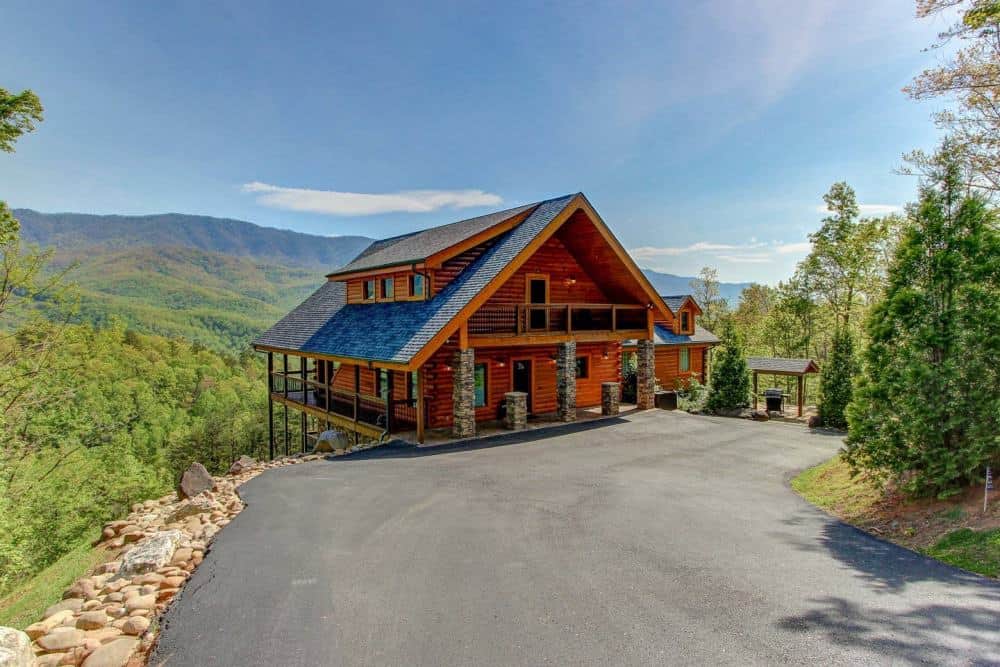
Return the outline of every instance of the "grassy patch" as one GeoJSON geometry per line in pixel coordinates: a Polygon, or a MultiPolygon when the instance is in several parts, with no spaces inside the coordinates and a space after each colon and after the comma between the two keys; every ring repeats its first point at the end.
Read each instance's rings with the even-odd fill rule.
{"type": "Polygon", "coordinates": [[[933,546],[924,551],[927,555],[960,568],[993,577],[1000,577],[1000,529],[977,531],[968,528],[964,528],[948,534],[933,546]]]}
{"type": "Polygon", "coordinates": [[[848,522],[856,522],[865,518],[882,496],[878,488],[863,479],[852,478],[849,467],[838,455],[828,461],[805,471],[791,481],[793,489],[811,503],[823,508],[848,522]]]}
{"type": "Polygon", "coordinates": [[[78,578],[85,575],[90,569],[106,560],[108,555],[105,550],[92,548],[88,542],[82,542],[51,565],[20,585],[0,600],[0,626],[23,628],[40,619],[45,609],[61,599],[63,591],[67,588],[78,578]]]}

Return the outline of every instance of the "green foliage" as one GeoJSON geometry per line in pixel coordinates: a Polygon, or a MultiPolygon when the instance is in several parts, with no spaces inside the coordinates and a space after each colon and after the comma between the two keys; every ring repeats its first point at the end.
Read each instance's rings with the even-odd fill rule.
{"type": "Polygon", "coordinates": [[[721,295],[717,269],[709,267],[702,267],[698,277],[689,283],[693,296],[702,309],[702,313],[699,318],[701,326],[713,331],[721,327],[723,321],[729,314],[729,309],[726,301],[721,295]]]}
{"type": "Polygon", "coordinates": [[[933,546],[926,550],[925,554],[960,568],[992,577],[1000,577],[1000,529],[977,531],[967,528],[963,528],[948,534],[933,546]]]}
{"type": "Polygon", "coordinates": [[[865,353],[863,371],[848,410],[849,432],[845,455],[854,468],[897,479],[911,492],[945,494],[981,478],[985,464],[1000,460],[1000,334],[1000,241],[995,214],[981,197],[966,195],[960,183],[960,168],[945,145],[942,151],[946,168],[922,187],[919,204],[910,210],[911,223],[897,248],[884,301],[874,308],[866,324],[870,343],[865,353]]]}
{"type": "Polygon", "coordinates": [[[851,400],[853,379],[857,371],[857,367],[854,349],[853,336],[846,328],[835,335],[830,356],[822,370],[821,381],[821,394],[819,406],[819,415],[824,425],[837,428],[847,427],[846,410],[851,400]]]}
{"type": "Polygon", "coordinates": [[[261,457],[266,451],[266,395],[263,363],[249,354],[238,360],[186,342],[139,334],[116,322],[99,330],[83,324],[66,327],[61,344],[52,349],[47,372],[36,377],[41,386],[30,410],[20,411],[4,431],[6,450],[0,486],[0,592],[59,558],[81,540],[95,537],[101,522],[123,515],[133,503],[170,492],[183,469],[196,459],[219,474],[241,453],[261,457]]]}
{"type": "Polygon", "coordinates": [[[711,389],[705,406],[712,411],[729,410],[746,407],[749,403],[750,385],[749,373],[741,339],[731,324],[726,324],[721,335],[722,344],[714,356],[714,368],[711,379],[711,389]]]}
{"type": "Polygon", "coordinates": [[[14,153],[14,143],[24,134],[34,131],[36,122],[42,121],[43,108],[37,95],[28,89],[16,95],[0,87],[0,151],[14,153]]]}
{"type": "Polygon", "coordinates": [[[692,378],[686,383],[678,381],[678,385],[676,389],[678,394],[678,409],[685,410],[701,409],[704,408],[708,393],[708,388],[695,378],[692,378]]]}

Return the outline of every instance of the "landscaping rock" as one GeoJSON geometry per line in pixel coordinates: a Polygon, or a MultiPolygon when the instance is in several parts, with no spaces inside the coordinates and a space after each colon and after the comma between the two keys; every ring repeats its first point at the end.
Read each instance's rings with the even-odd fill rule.
{"type": "Polygon", "coordinates": [[[822,421],[819,415],[811,415],[808,419],[807,423],[809,428],[817,428],[822,425],[822,421]]]}
{"type": "Polygon", "coordinates": [[[751,419],[755,421],[769,421],[769,416],[765,410],[754,410],[751,414],[751,419]]]}
{"type": "Polygon", "coordinates": [[[84,601],[79,598],[69,598],[71,599],[66,599],[47,608],[43,616],[44,618],[48,618],[61,611],[68,610],[72,612],[77,612],[81,611],[84,601]]]}
{"type": "Polygon", "coordinates": [[[56,627],[47,634],[37,640],[37,644],[47,651],[65,651],[73,648],[81,644],[85,638],[84,632],[78,629],[69,627],[56,627]]]}
{"type": "Polygon", "coordinates": [[[148,618],[140,616],[130,616],[125,622],[121,629],[124,634],[134,636],[141,636],[149,627],[151,622],[148,618]]]}
{"type": "Polygon", "coordinates": [[[254,468],[258,465],[256,460],[246,455],[243,455],[233,463],[228,471],[230,475],[237,475],[254,468]]]}
{"type": "Polygon", "coordinates": [[[106,613],[102,610],[95,610],[93,611],[87,611],[81,614],[77,619],[75,624],[78,629],[85,630],[94,630],[102,628],[107,625],[110,620],[106,613]]]}
{"type": "Polygon", "coordinates": [[[318,453],[331,453],[339,449],[344,449],[350,446],[349,440],[347,434],[341,431],[334,429],[322,432],[318,437],[314,451],[318,453]]]}
{"type": "Polygon", "coordinates": [[[170,514],[163,520],[167,524],[178,522],[200,514],[209,513],[213,510],[213,503],[210,499],[202,497],[196,497],[184,501],[170,514]]]}
{"type": "Polygon", "coordinates": [[[122,637],[105,644],[96,650],[82,663],[82,667],[124,667],[139,643],[139,639],[132,637],[122,637]]]}
{"type": "Polygon", "coordinates": [[[6,627],[0,627],[0,667],[31,667],[36,663],[31,646],[31,640],[27,634],[14,628],[6,627]]]}
{"type": "Polygon", "coordinates": [[[195,462],[183,473],[177,492],[180,498],[190,498],[206,491],[209,491],[215,488],[215,481],[207,470],[202,464],[195,462]]]}
{"type": "Polygon", "coordinates": [[[771,419],[772,418],[778,419],[783,418],[784,414],[778,411],[771,411],[767,413],[771,419]]]}
{"type": "Polygon", "coordinates": [[[178,545],[183,538],[183,534],[178,530],[161,531],[139,542],[129,551],[124,555],[118,577],[129,577],[154,571],[168,564],[173,556],[178,545]]]}

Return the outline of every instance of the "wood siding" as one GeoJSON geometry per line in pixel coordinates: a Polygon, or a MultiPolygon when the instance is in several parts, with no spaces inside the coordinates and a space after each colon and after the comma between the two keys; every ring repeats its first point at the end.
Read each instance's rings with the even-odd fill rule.
{"type": "Polygon", "coordinates": [[[678,381],[685,385],[693,376],[700,382],[704,382],[704,369],[708,346],[688,346],[690,363],[688,371],[682,373],[679,369],[680,346],[658,346],[655,352],[655,372],[659,385],[666,390],[676,389],[678,381]]]}
{"type": "MultiPolygon", "coordinates": [[[[424,297],[410,297],[409,292],[409,278],[415,273],[410,270],[396,270],[387,273],[350,279],[346,281],[347,303],[371,303],[372,301],[363,301],[363,285],[368,280],[376,280],[376,302],[387,301],[419,300],[424,297]],[[381,294],[380,283],[383,278],[394,278],[394,299],[382,299],[381,294]]],[[[429,282],[425,276],[425,291],[429,282]]]]}
{"type": "MultiPolygon", "coordinates": [[[[475,363],[487,363],[487,405],[476,409],[476,421],[498,420],[505,393],[512,390],[512,369],[514,360],[531,359],[533,368],[532,412],[537,415],[556,412],[556,365],[554,361],[556,346],[475,348],[475,363]]],[[[577,381],[577,407],[598,406],[601,401],[601,382],[620,381],[621,363],[621,349],[618,342],[579,344],[576,355],[589,357],[589,377],[577,381]],[[608,353],[604,359],[605,349],[608,353]]],[[[427,384],[428,408],[428,428],[449,427],[452,422],[452,404],[453,373],[450,369],[457,345],[451,342],[438,350],[423,368],[427,384]]]]}

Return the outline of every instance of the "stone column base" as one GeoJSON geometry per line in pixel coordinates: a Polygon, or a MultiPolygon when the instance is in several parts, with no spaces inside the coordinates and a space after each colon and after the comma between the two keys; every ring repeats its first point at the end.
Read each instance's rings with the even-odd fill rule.
{"type": "Polygon", "coordinates": [[[638,340],[637,345],[637,408],[642,409],[652,409],[655,405],[655,343],[651,340],[638,340]]]}
{"type": "Polygon", "coordinates": [[[453,362],[453,421],[452,434],[454,438],[467,438],[475,435],[474,378],[474,349],[456,350],[453,362]]]}
{"type": "Polygon", "coordinates": [[[505,393],[505,398],[506,410],[504,420],[504,427],[510,430],[522,430],[527,428],[527,393],[523,392],[512,391],[505,393]]]}
{"type": "Polygon", "coordinates": [[[620,411],[620,385],[616,382],[603,382],[601,386],[602,416],[611,416],[618,415],[620,411]]]}

